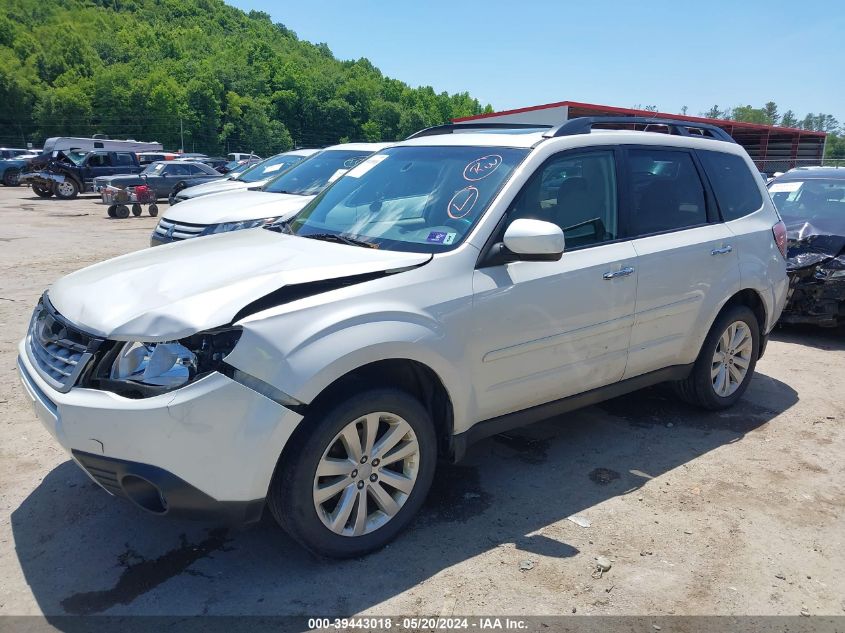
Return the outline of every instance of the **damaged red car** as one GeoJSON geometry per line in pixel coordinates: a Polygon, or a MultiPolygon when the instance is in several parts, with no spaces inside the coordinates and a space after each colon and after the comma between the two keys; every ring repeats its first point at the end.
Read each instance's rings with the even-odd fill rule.
{"type": "Polygon", "coordinates": [[[787,245],[788,249],[787,270],[790,282],[788,300],[781,318],[782,323],[801,323],[829,327],[845,325],[845,168],[796,168],[769,183],[769,191],[787,227],[787,245]]]}

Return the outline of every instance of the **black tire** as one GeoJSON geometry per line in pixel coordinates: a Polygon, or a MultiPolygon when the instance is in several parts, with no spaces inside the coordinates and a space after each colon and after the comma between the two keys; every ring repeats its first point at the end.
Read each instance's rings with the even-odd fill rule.
{"type": "Polygon", "coordinates": [[[79,193],[79,185],[71,178],[67,178],[62,183],[57,182],[53,184],[53,191],[57,198],[64,200],[68,200],[75,199],[79,193]]]}
{"type": "Polygon", "coordinates": [[[32,185],[33,192],[38,196],[42,198],[49,198],[54,195],[52,189],[36,183],[32,185]]]}
{"type": "Polygon", "coordinates": [[[157,204],[150,204],[148,208],[148,212],[151,217],[156,217],[158,214],[159,210],[157,204]]]}
{"type": "Polygon", "coordinates": [[[140,216],[142,213],[142,208],[140,204],[136,203],[134,203],[131,208],[132,215],[136,217],[140,216]]]}
{"type": "Polygon", "coordinates": [[[310,415],[300,423],[299,428],[278,464],[268,494],[267,501],[271,514],[288,534],[306,548],[317,555],[339,558],[357,557],[381,548],[392,540],[404,529],[421,507],[432,483],[436,465],[437,442],[433,424],[427,411],[415,398],[402,391],[394,389],[376,389],[351,396],[321,412],[310,415]],[[387,523],[371,532],[360,536],[344,536],[331,531],[318,516],[313,497],[313,489],[317,465],[335,436],[347,425],[358,418],[372,412],[386,412],[398,415],[408,423],[415,433],[419,451],[419,467],[415,484],[403,505],[387,523]]]}
{"type": "Polygon", "coordinates": [[[10,168],[5,171],[3,175],[3,185],[11,187],[20,185],[20,170],[10,168]]]}
{"type": "Polygon", "coordinates": [[[116,216],[116,211],[117,205],[110,205],[107,209],[107,213],[108,217],[113,218],[117,217],[116,216]]]}
{"type": "Polygon", "coordinates": [[[130,213],[129,207],[125,205],[118,205],[115,210],[115,217],[121,219],[125,219],[129,217],[130,213]]]}
{"type": "Polygon", "coordinates": [[[747,388],[753,376],[759,351],[760,339],[759,324],[753,311],[745,305],[736,305],[726,309],[718,316],[706,338],[690,375],[685,379],[674,383],[675,391],[681,399],[691,404],[710,410],[720,410],[733,406],[747,388]],[[730,325],[737,321],[744,322],[750,330],[752,342],[752,349],[747,371],[742,381],[733,393],[724,397],[716,392],[711,375],[714,355],[720,338],[730,325]]]}

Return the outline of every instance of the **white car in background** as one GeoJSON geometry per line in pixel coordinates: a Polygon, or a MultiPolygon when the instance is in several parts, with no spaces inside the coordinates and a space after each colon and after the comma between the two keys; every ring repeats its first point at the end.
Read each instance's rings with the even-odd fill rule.
{"type": "Polygon", "coordinates": [[[278,154],[236,173],[231,172],[227,177],[184,188],[171,194],[169,201],[170,206],[201,196],[228,191],[234,191],[260,187],[279,174],[320,150],[314,149],[300,149],[278,154]]]}
{"type": "Polygon", "coordinates": [[[329,184],[374,153],[389,146],[389,143],[350,143],[333,146],[315,153],[253,191],[254,185],[239,191],[217,193],[188,200],[168,209],[155,228],[150,239],[151,247],[185,239],[255,227],[290,218],[300,210],[329,184]]]}

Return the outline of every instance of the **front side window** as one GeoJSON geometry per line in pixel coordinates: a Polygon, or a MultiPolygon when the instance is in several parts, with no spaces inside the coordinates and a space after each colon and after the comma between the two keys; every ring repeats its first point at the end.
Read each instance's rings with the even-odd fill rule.
{"type": "Polygon", "coordinates": [[[693,159],[688,152],[663,149],[629,149],[626,167],[631,188],[632,198],[629,232],[632,237],[686,228],[707,223],[707,213],[704,189],[693,159]]]}
{"type": "Polygon", "coordinates": [[[156,162],[152,163],[145,168],[142,173],[148,175],[160,175],[166,164],[162,162],[156,162]]]}
{"type": "Polygon", "coordinates": [[[88,162],[88,166],[93,167],[107,167],[112,165],[111,157],[107,154],[92,154],[88,162]]]}
{"type": "Polygon", "coordinates": [[[750,171],[746,163],[740,156],[714,151],[699,151],[698,154],[716,197],[723,220],[728,221],[740,218],[757,210],[762,206],[763,200],[758,186],[757,173],[750,171]]]}
{"type": "MultiPolygon", "coordinates": [[[[272,180],[262,188],[266,192],[302,195],[316,195],[335,180],[370,156],[372,152],[364,150],[327,150],[313,155],[272,180]]],[[[244,173],[240,179],[248,174],[244,173]]]]}
{"type": "Polygon", "coordinates": [[[616,172],[614,156],[611,151],[592,151],[579,153],[567,153],[551,158],[534,174],[517,197],[508,213],[509,219],[526,218],[543,220],[557,224],[564,232],[567,250],[613,240],[618,237],[616,172]]]}
{"type": "Polygon", "coordinates": [[[132,165],[133,162],[129,154],[121,153],[116,154],[117,164],[120,165],[132,165]]]}
{"type": "MultiPolygon", "coordinates": [[[[460,243],[483,214],[503,184],[528,153],[528,149],[456,146],[441,147],[423,146],[393,147],[371,156],[354,168],[303,209],[290,224],[289,229],[295,235],[400,251],[435,253],[451,250],[460,243]]],[[[309,159],[287,173],[293,174],[313,159],[309,159]]]]}

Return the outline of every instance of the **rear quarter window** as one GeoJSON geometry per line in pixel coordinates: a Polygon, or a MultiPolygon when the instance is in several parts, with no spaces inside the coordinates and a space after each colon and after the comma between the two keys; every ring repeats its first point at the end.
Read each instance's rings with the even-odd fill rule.
{"type": "Polygon", "coordinates": [[[758,184],[758,175],[750,170],[742,157],[736,155],[713,151],[699,151],[698,154],[717,200],[723,221],[734,220],[745,216],[759,209],[762,205],[763,201],[758,184]]]}

